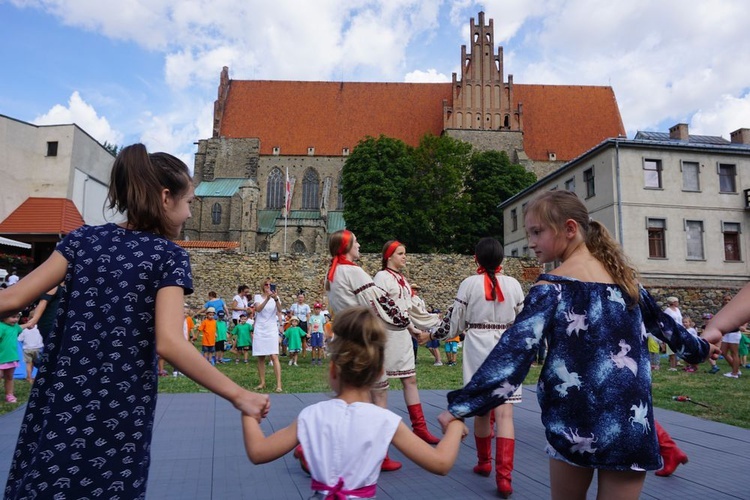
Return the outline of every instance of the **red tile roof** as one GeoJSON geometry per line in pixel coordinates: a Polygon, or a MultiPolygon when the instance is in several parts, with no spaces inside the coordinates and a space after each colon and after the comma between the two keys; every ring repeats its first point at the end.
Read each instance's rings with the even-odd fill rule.
{"type": "Polygon", "coordinates": [[[223,241],[213,241],[191,240],[176,240],[173,242],[184,248],[201,249],[237,249],[239,246],[239,242],[223,241]]]}
{"type": "MultiPolygon", "coordinates": [[[[219,132],[221,136],[231,138],[258,137],[261,141],[261,155],[271,155],[274,147],[279,147],[281,155],[307,155],[309,147],[314,147],[316,155],[341,155],[343,148],[353,149],[361,139],[368,135],[376,137],[382,134],[400,139],[415,147],[426,132],[438,135],[443,132],[443,100],[452,105],[451,83],[434,84],[230,80],[229,91],[219,132]]],[[[514,108],[523,103],[524,142],[527,155],[534,160],[547,161],[549,152],[554,152],[559,160],[571,160],[605,139],[626,134],[612,87],[537,85],[514,84],[514,108]]]]}
{"type": "Polygon", "coordinates": [[[43,198],[29,197],[5,219],[0,224],[0,234],[67,234],[81,226],[85,223],[81,215],[72,201],[65,198],[43,198]]]}
{"type": "Polygon", "coordinates": [[[569,161],[608,138],[626,134],[612,87],[545,85],[527,85],[515,84],[514,95],[518,103],[522,103],[524,138],[524,147],[529,158],[536,160],[546,160],[549,152],[554,152],[558,160],[569,161]]]}
{"type": "Polygon", "coordinates": [[[451,83],[431,84],[336,82],[264,81],[231,80],[220,131],[221,136],[231,138],[257,137],[261,139],[261,155],[271,155],[274,147],[280,147],[280,155],[307,155],[309,147],[315,147],[315,155],[341,156],[343,148],[353,149],[367,135],[377,137],[382,134],[402,140],[415,147],[427,132],[440,136],[443,129],[443,99],[451,100],[451,83]]]}

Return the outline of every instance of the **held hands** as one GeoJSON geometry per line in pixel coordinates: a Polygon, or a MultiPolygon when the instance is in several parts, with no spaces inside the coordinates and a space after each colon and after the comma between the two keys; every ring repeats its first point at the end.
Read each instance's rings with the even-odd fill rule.
{"type": "Polygon", "coordinates": [[[424,345],[430,340],[430,336],[429,332],[423,331],[410,326],[409,331],[413,338],[416,339],[419,345],[424,345]]]}
{"type": "Polygon", "coordinates": [[[243,392],[234,404],[236,408],[246,415],[253,418],[260,423],[263,418],[265,418],[270,410],[270,397],[266,394],[260,394],[245,390],[243,392]]]}
{"type": "Polygon", "coordinates": [[[446,410],[441,413],[438,417],[438,420],[441,426],[443,434],[446,433],[449,426],[453,422],[460,422],[462,426],[462,432],[461,439],[463,439],[468,435],[469,431],[467,426],[462,422],[446,410]]]}

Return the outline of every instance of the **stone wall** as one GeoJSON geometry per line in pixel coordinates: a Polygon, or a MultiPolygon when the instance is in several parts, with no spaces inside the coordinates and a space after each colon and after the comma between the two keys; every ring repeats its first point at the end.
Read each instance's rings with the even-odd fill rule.
{"type": "MultiPolygon", "coordinates": [[[[330,262],[330,257],[319,254],[299,254],[279,255],[278,262],[271,262],[268,253],[246,253],[199,249],[190,249],[195,290],[193,295],[186,298],[187,302],[194,307],[203,306],[209,291],[215,291],[229,303],[240,284],[247,284],[255,294],[259,291],[262,280],[269,276],[277,285],[283,304],[288,305],[300,289],[307,292],[307,302],[311,303],[324,298],[323,281],[330,262]]],[[[420,284],[422,288],[421,295],[428,306],[443,310],[451,304],[461,281],[477,271],[473,256],[437,254],[409,254],[406,274],[410,282],[420,284]]],[[[503,264],[505,274],[518,278],[526,291],[541,270],[533,259],[507,258],[503,264]]],[[[380,269],[380,254],[364,254],[358,263],[372,276],[380,269]]]]}
{"type": "MultiPolygon", "coordinates": [[[[238,285],[247,284],[255,294],[259,291],[262,280],[269,277],[276,283],[284,305],[290,305],[299,289],[307,292],[307,303],[324,299],[323,280],[331,259],[321,254],[299,254],[279,255],[279,260],[272,263],[268,253],[246,253],[199,249],[190,249],[195,292],[185,300],[193,307],[200,307],[206,302],[208,291],[215,291],[230,304],[238,285]]],[[[419,283],[422,288],[421,295],[428,306],[444,310],[451,304],[461,281],[477,271],[473,256],[446,254],[408,254],[406,275],[411,283],[419,283]]],[[[735,294],[739,288],[728,288],[709,284],[705,286],[662,286],[646,287],[662,307],[666,307],[666,297],[675,296],[680,300],[680,307],[683,315],[689,315],[700,327],[703,313],[714,313],[721,308],[723,296],[735,294]]],[[[504,273],[517,278],[526,292],[542,271],[535,259],[508,257],[503,262],[504,273]]],[[[358,263],[372,276],[380,269],[380,254],[364,254],[358,263]]]]}

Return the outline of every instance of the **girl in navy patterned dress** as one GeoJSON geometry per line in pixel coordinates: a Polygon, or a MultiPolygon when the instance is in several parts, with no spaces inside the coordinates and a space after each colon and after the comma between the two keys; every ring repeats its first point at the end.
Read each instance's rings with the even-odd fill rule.
{"type": "Polygon", "coordinates": [[[705,341],[718,342],[716,334],[704,340],[693,336],[662,312],[652,297],[638,284],[636,272],[603,225],[590,219],[586,208],[573,192],[551,191],[539,196],[528,205],[525,217],[529,245],[541,263],[563,262],[550,274],[542,274],[525,299],[524,308],[468,384],[463,389],[449,393],[449,411],[441,415],[441,422],[485,413],[505,400],[522,384],[532,362],[536,347],[543,336],[548,340],[549,351],[538,382],[538,396],[548,443],[552,499],[585,499],[594,471],[598,469],[598,498],[638,499],[647,471],[662,467],[652,411],[650,365],[647,343],[647,331],[668,343],[678,355],[690,363],[703,362],[716,347],[705,341]]]}
{"type": "Polygon", "coordinates": [[[64,279],[66,289],[58,307],[55,326],[47,339],[38,375],[30,393],[5,491],[5,498],[73,498],[145,499],[157,390],[156,352],[171,362],[175,368],[231,402],[245,414],[260,419],[269,410],[269,398],[243,389],[208,364],[183,336],[183,296],[192,292],[192,278],[188,253],[167,238],[176,238],[189,214],[194,192],[188,170],[183,161],[164,153],[148,154],[144,145],[138,144],[124,148],[113,163],[108,198],[110,208],[127,215],[126,223],[83,226],[68,235],[44,264],[13,286],[0,293],[0,314],[20,309],[64,279]]]}

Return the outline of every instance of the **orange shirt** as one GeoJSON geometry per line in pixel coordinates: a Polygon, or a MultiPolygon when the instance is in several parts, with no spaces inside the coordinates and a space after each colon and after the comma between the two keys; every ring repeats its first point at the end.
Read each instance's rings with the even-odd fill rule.
{"type": "Polygon", "coordinates": [[[215,346],[217,329],[217,323],[215,319],[204,319],[201,323],[198,329],[203,333],[202,338],[202,345],[208,347],[215,346]]]}

